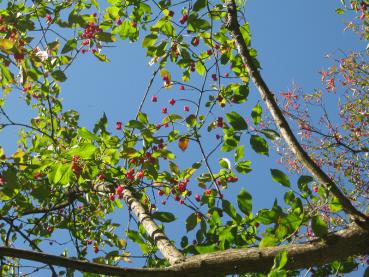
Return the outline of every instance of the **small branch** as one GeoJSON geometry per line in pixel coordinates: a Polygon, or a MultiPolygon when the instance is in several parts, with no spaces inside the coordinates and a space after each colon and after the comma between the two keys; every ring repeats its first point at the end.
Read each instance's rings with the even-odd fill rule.
{"type": "Polygon", "coordinates": [[[276,101],[273,94],[267,86],[255,65],[240,31],[240,28],[237,17],[237,8],[234,0],[226,0],[227,13],[228,17],[226,26],[234,39],[239,53],[248,72],[273,118],[280,131],[281,135],[296,157],[314,177],[319,182],[330,190],[333,195],[338,198],[345,212],[361,222],[365,222],[369,226],[369,219],[354,207],[350,201],[340,190],[334,182],[311,158],[302,147],[293,133],[288,123],[276,101]]]}

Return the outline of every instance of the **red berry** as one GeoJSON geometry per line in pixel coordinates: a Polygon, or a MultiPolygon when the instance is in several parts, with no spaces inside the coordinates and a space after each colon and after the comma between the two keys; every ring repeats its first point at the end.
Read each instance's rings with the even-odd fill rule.
{"type": "Polygon", "coordinates": [[[99,251],[99,249],[97,245],[94,245],[93,248],[94,253],[98,253],[99,251]]]}
{"type": "Polygon", "coordinates": [[[314,185],[313,190],[316,194],[318,192],[318,188],[319,187],[315,186],[314,185]]]}
{"type": "Polygon", "coordinates": [[[118,186],[116,189],[116,194],[121,194],[123,192],[124,188],[122,186],[118,186]]]}
{"type": "Polygon", "coordinates": [[[161,111],[164,115],[165,114],[167,113],[167,108],[162,108],[161,111]]]}
{"type": "Polygon", "coordinates": [[[157,102],[158,98],[157,96],[152,96],[151,101],[153,102],[157,102]]]}
{"type": "Polygon", "coordinates": [[[182,182],[181,181],[178,185],[178,189],[180,192],[184,192],[186,189],[186,184],[182,182]]]}
{"type": "Polygon", "coordinates": [[[188,14],[183,14],[185,15],[181,15],[183,16],[181,17],[179,22],[182,24],[183,24],[187,21],[188,17],[188,14]]]}
{"type": "Polygon", "coordinates": [[[209,196],[210,195],[212,194],[212,190],[210,189],[206,189],[208,190],[205,190],[204,194],[209,196]]]}
{"type": "Polygon", "coordinates": [[[173,106],[174,105],[176,101],[172,98],[171,98],[169,102],[169,104],[173,106]]]}
{"type": "Polygon", "coordinates": [[[185,86],[183,85],[181,85],[179,89],[181,90],[185,90],[185,86]]]}
{"type": "Polygon", "coordinates": [[[168,16],[173,17],[174,15],[174,11],[169,11],[168,16]]]}
{"type": "Polygon", "coordinates": [[[116,22],[117,25],[121,25],[122,24],[122,20],[120,19],[119,18],[116,22]]]}
{"type": "Polygon", "coordinates": [[[212,74],[212,77],[213,81],[217,81],[217,75],[216,74],[212,74]]]}
{"type": "Polygon", "coordinates": [[[86,239],[86,243],[89,245],[93,244],[92,243],[92,240],[88,239],[87,241],[86,239]]]}
{"type": "Polygon", "coordinates": [[[185,111],[183,112],[189,112],[190,109],[189,106],[184,106],[183,110],[185,111]]]}
{"type": "Polygon", "coordinates": [[[162,205],[166,205],[166,200],[164,200],[162,201],[161,202],[162,205]]]}
{"type": "Polygon", "coordinates": [[[228,78],[229,77],[229,73],[225,73],[225,77],[228,78]]]}
{"type": "Polygon", "coordinates": [[[118,121],[117,123],[116,121],[116,130],[121,130],[122,128],[122,122],[118,121]]]}
{"type": "Polygon", "coordinates": [[[136,175],[137,180],[138,179],[142,179],[144,176],[144,171],[140,170],[139,170],[136,175]]]}
{"type": "Polygon", "coordinates": [[[222,117],[218,117],[217,122],[217,127],[222,128],[223,126],[223,118],[222,117]]]}
{"type": "Polygon", "coordinates": [[[113,194],[112,193],[109,197],[110,200],[113,201],[115,200],[115,195],[113,194]]]}
{"type": "MultiPolygon", "coordinates": [[[[41,178],[43,174],[40,172],[38,172],[34,174],[34,178],[37,179],[41,178]]],[[[2,184],[1,179],[3,177],[0,177],[0,186],[2,184]]]]}
{"type": "Polygon", "coordinates": [[[212,50],[210,48],[209,50],[208,48],[207,53],[209,56],[213,54],[212,50]]]}
{"type": "Polygon", "coordinates": [[[198,46],[200,41],[199,38],[195,37],[196,38],[193,38],[191,43],[193,44],[191,45],[198,46]]]}
{"type": "Polygon", "coordinates": [[[158,190],[158,195],[161,196],[165,195],[164,194],[164,192],[160,190],[159,192],[158,190]]]}
{"type": "Polygon", "coordinates": [[[201,201],[201,196],[198,194],[195,195],[195,200],[199,202],[201,201]]]}
{"type": "Polygon", "coordinates": [[[180,201],[180,196],[178,195],[177,194],[174,198],[175,201],[180,201]]]}
{"type": "Polygon", "coordinates": [[[132,27],[137,28],[137,22],[135,21],[132,22],[132,27]]]}
{"type": "Polygon", "coordinates": [[[182,198],[179,202],[181,205],[184,204],[184,200],[182,198]]]}

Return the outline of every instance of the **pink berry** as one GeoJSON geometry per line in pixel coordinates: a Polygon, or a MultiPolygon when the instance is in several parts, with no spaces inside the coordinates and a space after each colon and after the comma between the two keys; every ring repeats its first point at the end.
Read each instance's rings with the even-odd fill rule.
{"type": "Polygon", "coordinates": [[[117,123],[116,121],[116,128],[117,130],[121,130],[122,128],[122,122],[118,121],[117,123]]]}
{"type": "Polygon", "coordinates": [[[172,98],[171,98],[169,102],[169,104],[173,106],[174,105],[176,101],[172,98]]]}
{"type": "Polygon", "coordinates": [[[195,195],[195,200],[199,202],[201,201],[201,196],[198,194],[195,195]]]}

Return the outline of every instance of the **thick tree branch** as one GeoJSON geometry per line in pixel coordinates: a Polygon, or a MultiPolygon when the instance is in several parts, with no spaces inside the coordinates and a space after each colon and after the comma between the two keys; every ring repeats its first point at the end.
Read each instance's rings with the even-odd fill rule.
{"type": "Polygon", "coordinates": [[[280,252],[284,250],[288,250],[288,261],[285,269],[297,269],[326,264],[336,260],[343,259],[353,255],[364,254],[369,254],[369,232],[353,223],[348,229],[329,234],[324,240],[317,239],[306,243],[262,248],[232,249],[188,257],[184,262],[176,264],[167,268],[159,269],[148,268],[146,269],[137,269],[125,268],[87,262],[59,256],[51,255],[34,251],[30,251],[7,247],[0,247],[0,256],[5,256],[29,260],[65,267],[71,268],[82,271],[113,276],[122,276],[143,277],[150,276],[154,277],[183,276],[213,276],[251,272],[268,272],[272,266],[275,256],[280,252]]]}
{"type": "Polygon", "coordinates": [[[185,257],[183,255],[172,243],[151,217],[146,211],[143,205],[134,197],[132,193],[128,188],[123,191],[123,198],[128,206],[133,212],[142,226],[143,226],[148,235],[153,239],[156,245],[164,257],[168,260],[171,265],[173,265],[184,260],[185,257]]]}
{"type": "Polygon", "coordinates": [[[334,182],[311,158],[302,147],[293,133],[287,121],[277,103],[272,92],[271,92],[261,76],[250,55],[249,50],[240,31],[240,27],[238,22],[236,5],[234,0],[225,0],[228,15],[227,22],[227,27],[233,38],[235,40],[238,51],[249,74],[254,83],[280,131],[281,135],[291,150],[296,156],[296,157],[314,177],[318,181],[329,189],[335,197],[337,197],[342,205],[343,209],[350,215],[359,221],[368,223],[369,219],[354,207],[351,202],[340,190],[334,182]]]}
{"type": "MultiPolygon", "coordinates": [[[[123,198],[125,202],[132,211],[137,218],[139,222],[144,228],[148,235],[152,238],[162,255],[168,260],[171,265],[173,265],[184,260],[185,258],[183,255],[172,243],[147,212],[144,207],[141,203],[134,195],[130,188],[126,187],[123,191],[123,198]]],[[[98,192],[106,193],[109,192],[115,192],[112,184],[105,182],[100,183],[93,184],[93,189],[98,192]]]]}
{"type": "MultiPolygon", "coordinates": [[[[125,187],[123,194],[123,198],[125,202],[129,208],[134,214],[137,218],[139,222],[144,228],[148,235],[152,238],[159,250],[162,254],[169,262],[172,265],[184,260],[185,257],[183,255],[172,243],[147,212],[144,207],[137,198],[135,198],[131,190],[125,187]]],[[[71,193],[67,200],[53,207],[49,208],[38,208],[24,212],[23,211],[23,215],[54,211],[65,207],[72,203],[76,198],[79,194],[85,192],[76,188],[71,193]]],[[[116,185],[112,183],[106,182],[97,182],[92,185],[92,190],[97,192],[106,194],[109,193],[114,193],[116,185]]]]}

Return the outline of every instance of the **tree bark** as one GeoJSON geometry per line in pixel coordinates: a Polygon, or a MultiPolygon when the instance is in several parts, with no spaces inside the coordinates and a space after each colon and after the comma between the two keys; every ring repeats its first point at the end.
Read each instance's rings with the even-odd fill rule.
{"type": "Polygon", "coordinates": [[[330,190],[335,197],[337,197],[346,213],[347,213],[360,222],[364,222],[368,225],[369,219],[354,207],[351,202],[340,190],[334,182],[311,158],[302,147],[293,133],[287,121],[277,103],[272,92],[270,90],[262,78],[258,69],[254,64],[250,55],[249,50],[240,31],[240,27],[238,22],[236,5],[234,0],[225,0],[227,11],[227,27],[236,44],[238,51],[247,70],[251,78],[255,84],[275,123],[278,127],[283,138],[296,157],[314,177],[319,182],[330,190]]]}
{"type": "Polygon", "coordinates": [[[146,268],[142,269],[125,268],[107,265],[92,263],[59,256],[51,255],[34,251],[30,251],[7,247],[0,247],[0,256],[5,256],[35,261],[51,265],[66,267],[82,271],[113,276],[119,276],[142,277],[150,276],[154,277],[189,276],[223,276],[229,274],[237,274],[249,272],[257,272],[264,273],[269,271],[273,264],[273,260],[277,254],[284,250],[288,250],[288,261],[284,269],[298,269],[325,264],[337,260],[346,258],[353,255],[364,254],[369,254],[369,231],[362,228],[356,224],[352,224],[348,229],[335,232],[328,235],[324,240],[318,239],[304,243],[262,248],[232,249],[188,257],[185,261],[163,269],[146,268]]]}

